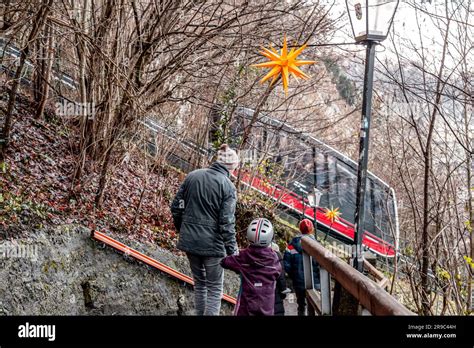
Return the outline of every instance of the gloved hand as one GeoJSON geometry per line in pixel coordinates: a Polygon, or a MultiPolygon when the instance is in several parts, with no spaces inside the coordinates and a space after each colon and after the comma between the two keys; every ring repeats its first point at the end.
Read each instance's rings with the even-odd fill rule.
{"type": "Polygon", "coordinates": [[[235,247],[231,246],[233,247],[226,247],[226,252],[227,256],[236,255],[240,254],[239,253],[239,249],[236,247],[235,247]]]}

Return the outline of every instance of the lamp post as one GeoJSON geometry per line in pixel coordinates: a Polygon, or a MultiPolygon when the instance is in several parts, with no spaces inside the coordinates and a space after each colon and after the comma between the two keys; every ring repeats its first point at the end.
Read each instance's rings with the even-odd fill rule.
{"type": "Polygon", "coordinates": [[[317,163],[316,158],[317,160],[316,147],[314,146],[312,147],[313,167],[313,182],[314,186],[313,189],[313,193],[309,194],[308,197],[309,205],[314,208],[313,209],[314,219],[314,224],[315,236],[317,236],[317,211],[320,201],[321,195],[322,197],[322,192],[318,190],[317,185],[318,185],[317,180],[317,163]]]}
{"type": "Polygon", "coordinates": [[[364,230],[365,206],[365,197],[367,178],[367,171],[372,98],[373,77],[375,54],[375,46],[386,38],[393,22],[394,16],[400,0],[346,0],[346,5],[355,41],[366,45],[366,59],[364,81],[360,136],[356,196],[356,204],[354,220],[355,222],[355,231],[354,242],[356,245],[356,249],[354,261],[354,267],[363,272],[362,242],[364,230]]]}

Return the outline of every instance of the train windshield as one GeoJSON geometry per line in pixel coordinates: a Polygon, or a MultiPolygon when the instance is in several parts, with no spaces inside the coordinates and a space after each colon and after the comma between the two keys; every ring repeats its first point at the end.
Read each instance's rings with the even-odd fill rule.
{"type": "MultiPolygon", "coordinates": [[[[253,167],[258,166],[263,167],[259,172],[273,177],[277,184],[285,187],[309,204],[307,197],[310,192],[314,192],[315,185],[321,195],[319,207],[324,208],[339,208],[343,222],[350,226],[354,223],[354,217],[356,201],[357,170],[357,164],[346,156],[316,139],[297,131],[286,124],[266,116],[261,116],[252,128],[252,133],[243,152],[244,160],[253,167]]],[[[369,172],[365,201],[365,230],[375,236],[393,245],[397,234],[396,207],[391,187],[369,172]]],[[[254,111],[242,108],[237,113],[231,124],[231,138],[240,140],[249,122],[254,111]]]]}

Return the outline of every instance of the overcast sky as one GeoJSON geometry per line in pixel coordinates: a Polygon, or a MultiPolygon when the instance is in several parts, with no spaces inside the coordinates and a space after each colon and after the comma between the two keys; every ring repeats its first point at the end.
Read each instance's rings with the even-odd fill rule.
{"type": "MultiPolygon", "coordinates": [[[[433,0],[429,1],[415,0],[400,2],[395,18],[391,33],[396,33],[396,37],[388,37],[383,43],[383,47],[377,48],[377,58],[382,59],[393,56],[391,53],[394,40],[402,55],[408,55],[407,50],[403,50],[404,46],[408,45],[414,48],[421,48],[421,39],[428,52],[428,55],[439,58],[444,40],[443,33],[438,29],[438,25],[444,28],[444,24],[440,22],[445,13],[445,0],[433,0]],[[436,19],[414,8],[413,3],[430,13],[439,14],[441,19],[436,19]]],[[[336,43],[353,41],[353,37],[350,23],[348,19],[345,1],[337,0],[331,12],[331,16],[335,18],[343,14],[343,18],[342,29],[332,38],[331,42],[336,43]]],[[[469,20],[472,36],[474,36],[474,0],[471,5],[471,17],[469,20]]],[[[452,41],[456,40],[456,22],[452,22],[450,32],[453,32],[452,41]]],[[[462,1],[466,4],[469,0],[450,0],[451,6],[462,1]]],[[[333,0],[324,0],[323,3],[328,4],[332,4],[333,0]]],[[[470,57],[474,57],[473,53],[470,57]]]]}

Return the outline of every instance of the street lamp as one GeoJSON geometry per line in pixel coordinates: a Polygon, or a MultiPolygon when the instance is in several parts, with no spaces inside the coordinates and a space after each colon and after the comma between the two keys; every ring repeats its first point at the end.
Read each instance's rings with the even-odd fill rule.
{"type": "Polygon", "coordinates": [[[346,0],[346,4],[355,41],[366,45],[366,59],[362,107],[360,138],[356,196],[355,223],[355,232],[354,241],[356,245],[356,253],[354,261],[354,267],[363,272],[362,243],[364,229],[365,207],[365,197],[367,177],[367,170],[372,97],[373,76],[375,55],[375,46],[386,38],[391,27],[400,0],[393,1],[387,0],[346,0]]]}
{"type": "Polygon", "coordinates": [[[315,236],[317,236],[317,209],[321,195],[320,194],[318,199],[318,197],[317,180],[317,163],[316,159],[317,159],[316,147],[314,146],[312,147],[313,169],[313,186],[314,184],[313,192],[312,197],[308,197],[310,204],[313,208],[314,220],[314,224],[315,236]]]}
{"type": "Polygon", "coordinates": [[[313,188],[313,192],[308,194],[308,198],[309,206],[313,208],[314,219],[313,224],[314,224],[315,236],[317,236],[317,210],[319,206],[321,197],[322,196],[322,192],[318,190],[316,186],[313,188]]]}
{"type": "Polygon", "coordinates": [[[305,219],[305,197],[307,197],[308,193],[306,185],[303,184],[297,181],[294,181],[293,185],[297,187],[299,190],[301,194],[302,209],[302,213],[301,220],[305,219]]]}

